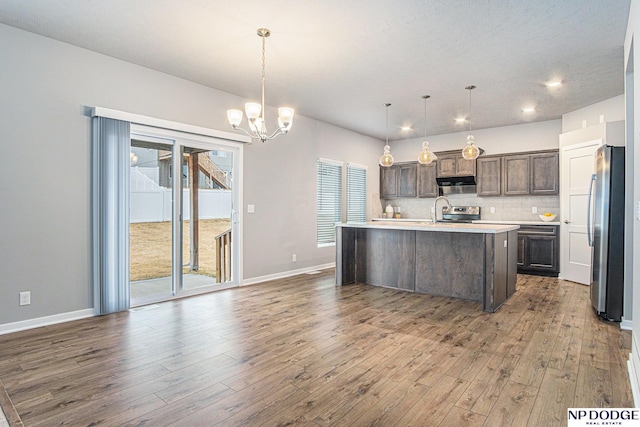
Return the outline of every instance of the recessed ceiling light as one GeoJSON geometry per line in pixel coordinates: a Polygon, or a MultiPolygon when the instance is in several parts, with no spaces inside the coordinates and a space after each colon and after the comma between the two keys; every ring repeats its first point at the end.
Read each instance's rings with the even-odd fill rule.
{"type": "Polygon", "coordinates": [[[546,83],[546,86],[549,88],[553,88],[558,87],[562,85],[562,80],[554,80],[546,83]]]}
{"type": "Polygon", "coordinates": [[[459,124],[465,123],[466,122],[466,118],[464,117],[457,117],[459,118],[455,118],[455,122],[459,124]]]}
{"type": "Polygon", "coordinates": [[[520,110],[524,113],[530,113],[535,112],[535,108],[533,107],[527,107],[520,110]]]}
{"type": "Polygon", "coordinates": [[[411,126],[402,126],[400,127],[401,131],[405,131],[404,132],[412,130],[411,126]]]}

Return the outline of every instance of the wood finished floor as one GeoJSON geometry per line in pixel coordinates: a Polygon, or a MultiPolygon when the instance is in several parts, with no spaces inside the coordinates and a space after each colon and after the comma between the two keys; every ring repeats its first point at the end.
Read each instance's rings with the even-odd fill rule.
{"type": "Polygon", "coordinates": [[[328,425],[349,426],[565,426],[567,407],[633,407],[626,363],[630,349],[630,332],[620,330],[618,325],[598,320],[588,304],[588,287],[551,278],[519,276],[517,293],[495,314],[482,313],[479,303],[421,295],[363,285],[335,287],[332,269],[317,275],[305,275],[160,304],[155,308],[115,314],[0,336],[0,381],[25,426],[81,425],[130,426],[260,426],[328,425]]]}

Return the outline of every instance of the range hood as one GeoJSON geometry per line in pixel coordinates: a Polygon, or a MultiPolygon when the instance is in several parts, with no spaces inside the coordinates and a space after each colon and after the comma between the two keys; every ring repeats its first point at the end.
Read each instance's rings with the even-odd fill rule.
{"type": "Polygon", "coordinates": [[[439,187],[439,195],[458,194],[470,194],[477,193],[476,180],[476,176],[453,176],[449,177],[441,177],[435,178],[439,187]]]}

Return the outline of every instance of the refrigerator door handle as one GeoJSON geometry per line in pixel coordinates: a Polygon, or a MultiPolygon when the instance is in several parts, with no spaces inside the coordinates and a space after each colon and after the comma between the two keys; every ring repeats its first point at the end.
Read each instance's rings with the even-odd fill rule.
{"type": "Polygon", "coordinates": [[[592,174],[589,186],[588,195],[587,218],[587,231],[588,245],[593,248],[593,237],[592,228],[593,224],[591,222],[592,218],[591,217],[591,205],[593,185],[595,181],[597,176],[596,174],[592,174]]]}

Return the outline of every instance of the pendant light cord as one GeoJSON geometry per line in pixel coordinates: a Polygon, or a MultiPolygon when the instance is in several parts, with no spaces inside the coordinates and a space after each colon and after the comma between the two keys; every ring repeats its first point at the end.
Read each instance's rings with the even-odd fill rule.
{"type": "Polygon", "coordinates": [[[265,114],[264,109],[265,111],[265,44],[266,34],[263,33],[262,36],[262,104],[261,117],[264,121],[265,114]]]}
{"type": "Polygon", "coordinates": [[[471,115],[471,91],[477,87],[473,85],[471,85],[464,88],[469,91],[469,108],[468,112],[469,116],[468,118],[469,126],[469,135],[471,135],[471,119],[470,121],[471,115]]]}

